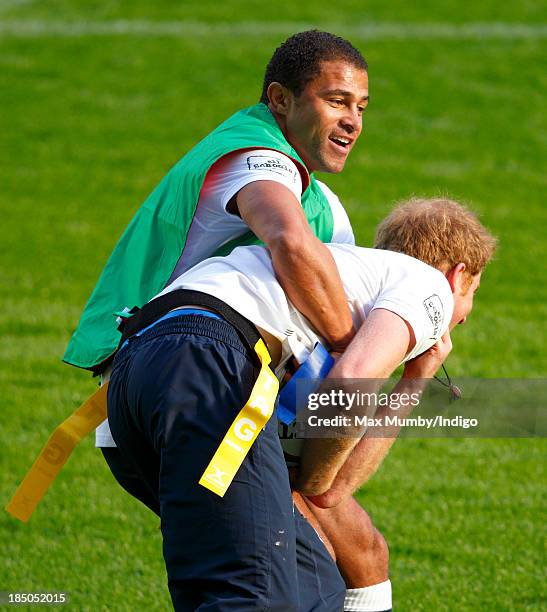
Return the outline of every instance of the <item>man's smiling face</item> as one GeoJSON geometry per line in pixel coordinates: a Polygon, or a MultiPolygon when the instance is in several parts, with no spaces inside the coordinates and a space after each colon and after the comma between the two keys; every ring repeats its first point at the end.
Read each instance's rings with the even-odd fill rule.
{"type": "Polygon", "coordinates": [[[322,61],[320,74],[310,81],[298,97],[289,92],[288,104],[284,119],[284,135],[302,159],[310,172],[316,171],[337,173],[341,171],[352,148],[362,129],[362,115],[368,103],[368,76],[366,71],[344,60],[322,61]]]}

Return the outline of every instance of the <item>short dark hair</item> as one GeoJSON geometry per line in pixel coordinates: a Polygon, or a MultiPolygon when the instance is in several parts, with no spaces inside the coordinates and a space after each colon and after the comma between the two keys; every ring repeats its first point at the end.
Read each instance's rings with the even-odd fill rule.
{"type": "Polygon", "coordinates": [[[366,71],[368,70],[367,62],[358,50],[348,41],[331,33],[315,30],[310,30],[293,35],[277,48],[267,66],[265,74],[260,102],[268,104],[267,89],[272,82],[278,82],[286,87],[297,97],[302,93],[307,83],[320,74],[322,61],[342,60],[366,71]]]}

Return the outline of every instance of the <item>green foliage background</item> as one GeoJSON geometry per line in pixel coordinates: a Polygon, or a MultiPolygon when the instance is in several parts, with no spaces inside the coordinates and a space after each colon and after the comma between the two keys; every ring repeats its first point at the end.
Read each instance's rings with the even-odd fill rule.
{"type": "MultiPolygon", "coordinates": [[[[348,36],[369,60],[371,104],[365,118],[365,131],[342,176],[322,176],[346,204],[360,244],[370,245],[375,225],[394,201],[413,195],[446,194],[470,203],[500,240],[498,257],[485,273],[472,317],[453,336],[455,348],[448,362],[454,374],[489,377],[543,377],[547,371],[544,347],[547,297],[545,287],[545,180],[546,4],[535,0],[503,4],[489,0],[474,3],[388,0],[290,3],[279,6],[261,2],[128,2],[0,0],[0,202],[1,260],[0,427],[0,500],[5,504],[53,428],[94,390],[94,382],[85,373],[61,364],[59,359],[102,265],[133,212],[169,168],[196,141],[235,110],[257,101],[264,67],[274,48],[291,33],[314,26],[348,36]]],[[[538,610],[544,607],[544,440],[404,440],[400,440],[373,479],[358,496],[390,543],[394,601],[398,610],[538,610]]],[[[158,610],[170,608],[157,519],[117,487],[90,437],[80,445],[27,526],[0,513],[0,591],[64,591],[70,593],[70,607],[79,610],[158,610]]]]}

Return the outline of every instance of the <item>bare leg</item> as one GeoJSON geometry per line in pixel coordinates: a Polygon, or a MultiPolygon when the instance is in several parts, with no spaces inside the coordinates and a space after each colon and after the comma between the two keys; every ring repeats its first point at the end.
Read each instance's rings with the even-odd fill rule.
{"type": "Polygon", "coordinates": [[[316,529],[317,522],[320,528],[319,533],[323,540],[327,539],[334,552],[334,557],[348,589],[361,588],[377,584],[388,580],[388,574],[389,552],[387,544],[380,532],[375,528],[369,516],[352,496],[335,507],[326,509],[317,508],[312,502],[299,495],[299,503],[295,502],[298,508],[305,503],[308,509],[308,514],[301,511],[316,529]],[[313,517],[315,521],[310,520],[309,515],[313,517]]]}
{"type": "Polygon", "coordinates": [[[332,545],[329,540],[329,539],[321,527],[317,518],[313,514],[308,506],[309,502],[299,493],[294,490],[292,493],[294,504],[300,512],[315,530],[323,542],[333,560],[336,561],[336,555],[332,545]]]}

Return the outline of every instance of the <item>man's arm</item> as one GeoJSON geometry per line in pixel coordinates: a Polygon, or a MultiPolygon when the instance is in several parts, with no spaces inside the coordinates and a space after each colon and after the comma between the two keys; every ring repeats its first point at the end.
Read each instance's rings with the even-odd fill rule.
{"type": "MultiPolygon", "coordinates": [[[[371,431],[370,427],[357,443],[336,475],[331,485],[327,491],[319,495],[312,495],[308,496],[311,502],[322,509],[337,506],[343,499],[352,495],[356,489],[365,484],[377,470],[396,439],[400,428],[395,425],[384,427],[380,436],[380,432],[376,431],[374,437],[370,435],[371,431]]],[[[421,394],[425,387],[424,380],[411,380],[402,378],[393,389],[391,395],[398,400],[397,417],[404,418],[414,408],[410,400],[404,406],[399,398],[403,394],[421,394]]],[[[388,405],[380,408],[373,416],[384,421],[386,415],[394,416],[388,405]]]]}
{"type": "MultiPolygon", "coordinates": [[[[328,490],[317,496],[309,496],[312,502],[318,506],[324,508],[335,506],[365,483],[376,471],[397,437],[399,430],[397,425],[384,427],[385,437],[372,437],[369,431],[358,441],[337,473],[328,490]]],[[[410,397],[423,392],[427,384],[428,379],[432,378],[453,348],[448,330],[437,343],[423,354],[406,363],[402,377],[392,391],[392,395],[397,398],[398,404],[397,416],[401,418],[406,417],[412,410],[415,402],[409,400],[406,404],[401,403],[401,397],[410,397]]],[[[380,408],[375,416],[382,419],[390,412],[390,406],[380,408]]]]}
{"type": "MultiPolygon", "coordinates": [[[[400,317],[391,311],[383,309],[376,309],[371,312],[344,353],[331,370],[325,382],[327,386],[329,379],[340,381],[345,380],[352,381],[359,379],[362,384],[360,390],[376,394],[381,379],[388,378],[414,344],[415,340],[410,326],[400,317]]],[[[359,439],[356,431],[348,438],[325,439],[307,439],[304,444],[297,481],[295,488],[306,495],[316,495],[324,493],[330,489],[337,475],[359,439]]]]}
{"type": "Polygon", "coordinates": [[[308,318],[321,335],[329,342],[334,350],[343,350],[349,343],[354,334],[353,324],[346,297],[336,265],[330,251],[316,238],[311,229],[300,204],[291,191],[281,184],[271,181],[255,181],[242,188],[237,195],[237,208],[241,218],[270,251],[273,267],[280,284],[295,307],[308,318]]]}

